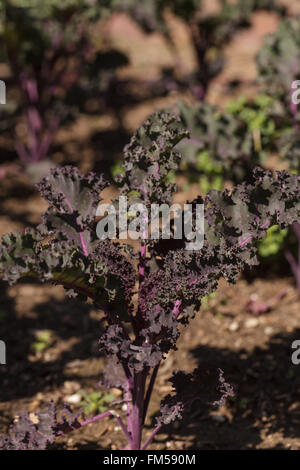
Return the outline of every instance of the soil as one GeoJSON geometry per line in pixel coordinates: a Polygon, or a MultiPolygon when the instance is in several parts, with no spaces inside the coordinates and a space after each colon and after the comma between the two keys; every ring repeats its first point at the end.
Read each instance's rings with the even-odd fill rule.
{"type": "MultiPolygon", "coordinates": [[[[161,398],[170,391],[169,377],[174,369],[192,370],[198,366],[210,369],[221,368],[234,388],[236,396],[222,408],[214,410],[195,405],[190,415],[182,421],[166,427],[157,435],[150,449],[300,449],[300,368],[291,364],[292,342],[300,337],[300,301],[293,279],[287,275],[276,276],[270,271],[254,279],[243,275],[234,287],[222,281],[216,296],[208,300],[189,327],[183,329],[177,351],[172,351],[160,369],[143,438],[150,434],[161,398]],[[248,312],[246,306],[250,299],[274,302],[269,312],[258,315],[248,312]],[[279,292],[285,292],[281,300],[275,299],[279,292]]],[[[21,410],[36,412],[50,399],[60,405],[72,396],[101,389],[99,383],[105,360],[98,352],[97,341],[101,333],[101,312],[95,310],[93,306],[66,299],[62,288],[24,281],[12,287],[0,282],[0,336],[7,344],[7,365],[0,368],[0,432],[6,432],[9,424],[21,410]],[[34,347],[40,332],[46,330],[50,332],[49,344],[43,352],[34,347]]],[[[85,171],[91,168],[100,169],[108,158],[119,158],[120,152],[130,133],[154,109],[171,104],[181,98],[191,101],[189,94],[170,93],[168,97],[142,100],[138,104],[125,106],[122,111],[124,129],[120,135],[116,118],[109,113],[96,120],[82,118],[71,128],[62,129],[57,141],[63,144],[67,155],[85,171]],[[95,131],[98,139],[91,139],[95,131]],[[102,142],[97,150],[96,142],[102,142]]],[[[239,94],[251,95],[257,91],[255,83],[255,55],[261,44],[263,35],[276,29],[278,17],[262,12],[255,15],[252,26],[235,37],[226,50],[227,65],[211,86],[208,97],[209,101],[221,105],[239,94]],[[233,90],[230,84],[235,79],[239,80],[238,87],[233,90]]],[[[109,30],[113,41],[132,56],[131,64],[121,71],[120,78],[127,79],[157,78],[160,67],[172,63],[172,57],[160,35],[145,36],[124,14],[113,18],[109,30]]],[[[22,174],[1,181],[0,194],[0,235],[37,224],[46,205],[30,185],[26,175],[22,174]]],[[[58,439],[53,449],[121,449],[126,445],[122,433],[114,421],[106,419],[58,439]]],[[[171,18],[172,27],[178,29],[182,45],[181,54],[191,71],[195,66],[187,32],[181,23],[171,18]]],[[[190,194],[180,193],[177,197],[178,201],[190,198],[190,194]]],[[[57,153],[53,157],[58,163],[63,157],[57,153]]],[[[117,400],[123,401],[117,390],[113,390],[117,400]]],[[[80,404],[72,404],[73,409],[80,408],[80,404]]]]}

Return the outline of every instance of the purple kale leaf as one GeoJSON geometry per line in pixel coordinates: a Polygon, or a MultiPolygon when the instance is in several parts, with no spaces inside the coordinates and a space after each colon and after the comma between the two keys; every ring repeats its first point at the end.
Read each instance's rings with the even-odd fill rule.
{"type": "Polygon", "coordinates": [[[10,427],[9,434],[0,436],[0,450],[44,450],[55,441],[56,436],[69,432],[82,426],[77,419],[80,413],[73,414],[68,405],[62,410],[60,419],[57,418],[57,409],[53,402],[49,402],[43,411],[36,413],[23,413],[18,416],[15,421],[10,427]]]}
{"type": "Polygon", "coordinates": [[[225,381],[223,370],[219,369],[217,371],[203,370],[199,368],[190,374],[183,371],[175,371],[170,381],[173,387],[173,393],[169,395],[161,402],[160,415],[157,420],[158,424],[168,424],[174,420],[183,418],[183,413],[188,411],[191,407],[193,403],[198,402],[202,406],[223,406],[228,398],[234,396],[233,387],[225,381]]]}
{"type": "MultiPolygon", "coordinates": [[[[268,228],[273,225],[279,225],[283,228],[288,226],[294,222],[299,222],[300,214],[299,191],[300,176],[292,175],[285,171],[277,172],[277,178],[270,172],[257,169],[253,175],[253,184],[240,184],[231,192],[211,191],[205,199],[205,236],[203,248],[198,251],[188,251],[184,249],[172,250],[162,253],[160,240],[151,245],[151,254],[156,257],[156,262],[150,261],[146,263],[146,269],[147,275],[141,284],[139,305],[142,316],[145,320],[157,305],[167,313],[168,321],[172,321],[172,313],[175,303],[180,303],[180,314],[175,317],[184,322],[188,321],[193,312],[199,310],[201,299],[217,289],[219,280],[222,276],[229,282],[236,282],[240,272],[246,267],[257,264],[256,249],[253,242],[265,236],[268,228]]],[[[202,203],[202,199],[196,199],[192,204],[202,203]]],[[[168,336],[172,338],[173,332],[168,336]]]]}
{"type": "Polygon", "coordinates": [[[104,307],[111,303],[115,310],[121,314],[131,309],[131,300],[130,291],[134,288],[136,274],[132,265],[120,251],[111,243],[99,241],[93,245],[93,250],[87,257],[81,252],[73,240],[52,238],[45,239],[37,232],[28,229],[23,235],[17,233],[3,236],[0,248],[0,273],[11,285],[23,277],[35,278],[43,282],[50,282],[60,284],[84,300],[88,298],[92,299],[96,305],[104,307]]]}
{"type": "Polygon", "coordinates": [[[134,197],[147,205],[151,203],[169,203],[176,186],[167,181],[167,177],[171,170],[176,169],[180,160],[180,154],[173,149],[183,138],[188,136],[179,119],[173,114],[168,113],[156,112],[145,121],[132,138],[130,142],[124,149],[124,158],[123,173],[119,174],[117,179],[121,188],[121,192],[129,197],[134,197]]]}
{"type": "Polygon", "coordinates": [[[163,353],[158,344],[152,344],[148,342],[142,343],[139,338],[138,345],[136,341],[131,340],[122,327],[117,324],[111,324],[106,330],[99,340],[100,351],[104,351],[108,357],[117,357],[121,364],[126,364],[126,367],[137,372],[140,372],[144,370],[148,367],[154,367],[159,364],[163,357],[163,353]]]}
{"type": "Polygon", "coordinates": [[[102,177],[96,176],[93,172],[86,175],[81,175],[77,169],[71,166],[67,166],[62,168],[56,168],[52,170],[50,176],[43,179],[37,186],[41,194],[50,205],[42,219],[43,223],[39,228],[43,234],[62,232],[70,240],[74,241],[83,252],[86,257],[91,250],[92,236],[94,232],[91,230],[91,226],[95,221],[95,216],[97,207],[101,199],[100,194],[107,184],[102,177]]]}
{"type": "Polygon", "coordinates": [[[37,231],[27,229],[23,235],[17,234],[5,235],[0,246],[0,273],[6,281],[14,283],[23,276],[36,278],[43,282],[49,281],[63,285],[73,297],[77,295],[83,300],[91,298],[97,306],[106,309],[109,303],[117,314],[128,320],[128,314],[132,309],[131,300],[131,294],[135,284],[136,276],[135,269],[128,259],[116,245],[96,238],[95,221],[96,209],[100,199],[100,192],[105,186],[104,180],[91,173],[85,176],[81,175],[76,168],[69,167],[53,169],[51,175],[43,180],[38,186],[43,196],[50,204],[37,231]]]}
{"type": "Polygon", "coordinates": [[[202,168],[200,162],[200,152],[206,152],[209,156],[210,161],[218,171],[222,173],[222,177],[238,183],[247,179],[256,165],[260,164],[260,157],[255,151],[253,147],[253,135],[249,130],[246,122],[231,114],[218,110],[215,106],[202,102],[192,107],[188,106],[183,103],[177,103],[177,110],[184,125],[190,131],[190,138],[182,140],[176,147],[178,151],[182,154],[182,164],[191,168],[194,172],[202,168]]]}

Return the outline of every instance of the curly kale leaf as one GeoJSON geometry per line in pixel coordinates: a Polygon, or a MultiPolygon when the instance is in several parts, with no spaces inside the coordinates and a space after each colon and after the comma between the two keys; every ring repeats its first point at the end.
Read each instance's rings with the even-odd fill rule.
{"type": "Polygon", "coordinates": [[[225,380],[223,371],[219,369],[216,371],[204,370],[197,368],[190,374],[183,371],[175,371],[170,381],[173,387],[173,395],[169,394],[161,403],[160,412],[161,413],[157,420],[158,424],[168,424],[177,419],[182,419],[184,412],[187,412],[196,401],[200,402],[201,406],[223,406],[228,398],[234,395],[232,386],[225,380]]]}
{"type": "Polygon", "coordinates": [[[257,57],[257,62],[260,75],[260,80],[265,86],[269,94],[278,98],[289,107],[291,99],[291,85],[294,80],[300,79],[300,16],[287,19],[281,22],[276,32],[267,36],[261,49],[257,57]]]}
{"type": "Polygon", "coordinates": [[[0,450],[44,450],[55,441],[56,436],[70,432],[81,427],[78,418],[81,412],[74,414],[71,410],[68,404],[64,408],[60,414],[60,418],[58,419],[56,406],[51,402],[46,404],[46,408],[42,411],[37,413],[23,413],[16,417],[14,424],[10,425],[9,435],[0,435],[0,450]]]}
{"type": "Polygon", "coordinates": [[[101,308],[111,308],[117,314],[124,316],[131,308],[131,293],[134,287],[136,274],[133,266],[119,250],[118,247],[106,241],[97,243],[93,248],[89,256],[84,256],[75,243],[67,239],[59,239],[44,240],[39,233],[29,230],[22,235],[17,233],[3,236],[0,246],[0,274],[2,278],[12,284],[25,277],[34,278],[42,282],[51,282],[63,286],[74,295],[78,295],[83,300],[89,298],[93,300],[95,304],[101,308]]]}
{"type": "MultiPolygon", "coordinates": [[[[138,317],[136,327],[138,332],[134,341],[127,337],[119,325],[110,325],[100,341],[101,348],[109,355],[117,355],[120,361],[139,371],[146,367],[155,367],[163,359],[170,349],[175,349],[179,334],[178,323],[188,323],[190,319],[200,307],[202,298],[217,290],[219,280],[223,277],[229,282],[234,283],[244,268],[258,263],[255,241],[264,237],[269,227],[277,224],[282,228],[300,220],[299,185],[300,177],[284,171],[278,172],[276,177],[270,172],[257,168],[253,174],[253,184],[240,184],[231,192],[211,191],[204,200],[205,210],[205,237],[203,247],[199,250],[190,251],[180,247],[176,249],[170,242],[169,251],[161,239],[149,244],[151,258],[145,261],[146,274],[139,287],[138,317]]],[[[191,203],[194,209],[198,203],[203,203],[203,199],[199,198],[191,203]]]]}
{"type": "Polygon", "coordinates": [[[102,176],[98,176],[93,173],[85,175],[81,175],[77,169],[71,166],[67,166],[62,168],[56,168],[52,170],[50,176],[43,179],[37,186],[44,199],[50,204],[48,209],[42,218],[43,222],[38,229],[45,235],[61,233],[67,237],[69,241],[74,241],[87,257],[91,249],[91,244],[95,236],[91,226],[94,222],[97,207],[101,199],[99,194],[107,185],[102,176]]]}
{"type": "Polygon", "coordinates": [[[32,277],[44,282],[48,281],[63,285],[73,295],[78,295],[83,299],[90,298],[100,307],[112,309],[117,314],[128,319],[127,313],[132,309],[131,302],[131,296],[135,283],[136,274],[133,266],[115,243],[97,240],[94,224],[96,209],[100,198],[99,194],[105,185],[103,179],[91,173],[85,176],[81,175],[78,170],[70,167],[54,169],[49,177],[44,179],[38,186],[43,196],[50,204],[37,231],[27,229],[23,235],[17,233],[3,236],[0,246],[0,275],[11,284],[23,277],[32,277]]]}
{"type": "MultiPolygon", "coordinates": [[[[299,189],[300,176],[292,175],[285,171],[279,172],[275,178],[271,172],[258,169],[253,174],[254,184],[240,184],[231,192],[211,191],[205,199],[205,231],[204,244],[201,250],[195,251],[188,251],[182,248],[175,250],[166,251],[164,243],[162,251],[160,239],[150,247],[152,255],[156,255],[156,262],[147,261],[147,275],[140,288],[140,308],[145,320],[156,305],[167,310],[169,317],[176,301],[180,301],[181,318],[187,320],[193,311],[199,309],[202,298],[217,289],[219,280],[222,276],[229,282],[236,282],[239,274],[246,266],[251,266],[258,263],[256,255],[257,250],[254,243],[265,236],[268,228],[274,225],[284,228],[295,222],[299,222],[300,214],[299,189]]],[[[193,201],[192,206],[203,202],[201,198],[193,201]]]]}
{"type": "Polygon", "coordinates": [[[253,146],[253,135],[249,130],[246,122],[227,112],[221,111],[214,106],[204,103],[200,103],[192,107],[182,103],[177,103],[177,110],[184,125],[190,131],[190,138],[182,141],[176,147],[182,155],[182,164],[201,173],[214,170],[217,174],[221,174],[223,178],[236,182],[240,182],[248,178],[250,173],[256,165],[260,164],[260,155],[255,152],[253,146]]]}
{"type": "Polygon", "coordinates": [[[184,138],[189,134],[183,129],[182,124],[179,119],[173,114],[168,113],[156,112],[145,121],[132,138],[130,142],[124,149],[124,156],[123,173],[119,174],[117,179],[121,188],[121,192],[129,197],[129,200],[135,197],[135,202],[142,202],[148,206],[150,203],[169,203],[175,190],[175,185],[168,182],[167,178],[171,170],[176,169],[180,160],[180,156],[173,148],[184,138]]]}

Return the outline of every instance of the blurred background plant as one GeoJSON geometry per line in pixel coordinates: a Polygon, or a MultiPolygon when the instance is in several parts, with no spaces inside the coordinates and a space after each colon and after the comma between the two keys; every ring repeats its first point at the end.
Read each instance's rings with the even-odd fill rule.
{"type": "MultiPolygon", "coordinates": [[[[177,109],[184,124],[190,132],[190,138],[183,141],[178,147],[183,156],[181,170],[186,172],[192,182],[199,180],[201,191],[205,193],[212,189],[222,189],[225,181],[232,183],[238,183],[247,180],[255,166],[263,164],[264,158],[263,145],[260,138],[260,147],[256,150],[257,145],[252,127],[252,123],[241,116],[243,109],[239,108],[240,114],[236,111],[223,111],[207,103],[200,103],[195,106],[189,106],[183,103],[178,103],[177,109]]],[[[253,110],[252,120],[258,120],[257,114],[261,111],[253,110]]]]}
{"type": "Polygon", "coordinates": [[[42,353],[48,349],[52,344],[53,340],[52,336],[51,331],[47,330],[43,330],[41,331],[36,331],[35,334],[35,340],[32,344],[32,348],[35,352],[40,353],[42,353]]]}
{"type": "MultiPolygon", "coordinates": [[[[268,93],[277,104],[277,113],[275,113],[278,120],[279,138],[277,141],[277,147],[282,159],[286,161],[289,167],[292,172],[299,173],[300,169],[300,151],[299,128],[300,118],[299,107],[292,99],[292,95],[294,91],[292,84],[295,80],[300,80],[300,16],[284,20],[280,23],[278,29],[275,33],[268,35],[265,39],[264,44],[257,57],[257,62],[259,73],[259,81],[264,89],[268,90],[268,93]]],[[[296,243],[289,245],[285,250],[285,254],[296,280],[297,287],[300,294],[300,228],[299,224],[293,224],[293,235],[289,238],[296,243]]]]}
{"type": "MultiPolygon", "coordinates": [[[[92,96],[95,100],[106,91],[113,69],[119,65],[126,63],[126,59],[122,54],[115,51],[104,52],[97,49],[92,33],[92,26],[95,22],[108,17],[110,10],[110,1],[99,2],[95,0],[70,0],[62,2],[57,0],[47,0],[41,3],[36,0],[4,0],[2,3],[0,33],[0,48],[1,58],[8,61],[11,70],[10,87],[15,85],[17,92],[10,121],[13,125],[15,133],[15,148],[22,162],[36,172],[37,164],[51,155],[51,148],[56,132],[62,125],[71,121],[81,111],[86,111],[85,105],[92,96]],[[110,54],[110,60],[106,57],[110,54]]],[[[44,165],[41,172],[33,179],[40,179],[43,173],[49,171],[49,165],[44,165]]],[[[102,40],[98,37],[98,44],[102,40]]],[[[97,112],[102,112],[98,107],[97,112]]]]}
{"type": "MultiPolygon", "coordinates": [[[[183,141],[178,145],[178,149],[183,156],[180,172],[187,177],[189,184],[199,183],[201,192],[205,194],[212,189],[220,190],[243,181],[247,182],[255,167],[268,165],[271,154],[278,152],[282,142],[282,136],[286,131],[286,119],[278,118],[278,105],[276,98],[261,93],[251,100],[244,97],[229,103],[224,111],[204,102],[191,107],[183,103],[178,103],[176,108],[185,126],[190,132],[190,138],[183,141]]],[[[277,226],[269,229],[266,238],[258,243],[258,254],[262,268],[270,270],[274,273],[279,272],[285,264],[284,252],[298,280],[298,265],[296,261],[297,244],[292,230],[282,230],[277,226]]],[[[295,159],[289,159],[290,169],[293,171],[295,159]]],[[[177,176],[173,175],[174,181],[177,176]]]]}
{"type": "MultiPolygon", "coordinates": [[[[111,45],[105,27],[112,14],[121,11],[132,17],[146,33],[158,32],[163,35],[174,57],[174,67],[161,69],[161,79],[144,84],[150,95],[159,96],[175,90],[189,90],[196,99],[203,100],[212,79],[221,71],[223,64],[223,49],[228,39],[242,27],[250,26],[253,12],[260,9],[270,10],[285,15],[285,10],[274,1],[239,0],[234,3],[224,0],[217,0],[218,7],[213,13],[203,14],[202,0],[104,0],[69,0],[62,2],[55,0],[46,0],[41,4],[36,0],[3,0],[0,12],[0,57],[8,62],[11,72],[9,79],[9,89],[14,89],[14,93],[1,117],[0,127],[12,133],[15,149],[33,181],[39,180],[53,165],[61,162],[54,159],[55,151],[55,138],[59,130],[73,122],[81,113],[98,116],[106,110],[113,110],[114,117],[119,123],[119,130],[123,129],[122,114],[123,100],[136,101],[137,97],[129,96],[126,86],[117,75],[118,69],[128,64],[129,57],[111,45]],[[197,70],[191,74],[186,71],[179,58],[178,47],[169,26],[167,11],[178,17],[187,25],[197,62],[197,70]]],[[[211,168],[210,178],[216,188],[220,187],[219,168],[211,168]]],[[[0,167],[0,178],[4,176],[7,170],[18,171],[18,167],[10,166],[0,167]]],[[[207,165],[208,158],[206,154],[200,158],[200,167],[207,165]]],[[[210,182],[203,179],[202,183],[207,190],[210,182]]],[[[113,164],[110,157],[105,164],[113,164]]]]}
{"type": "Polygon", "coordinates": [[[213,13],[203,14],[203,0],[114,0],[113,5],[115,9],[124,11],[132,16],[139,25],[148,33],[155,31],[162,33],[168,41],[170,49],[176,58],[177,67],[173,70],[166,70],[165,81],[166,87],[170,89],[175,87],[188,88],[193,94],[195,98],[200,100],[204,99],[211,81],[222,69],[224,64],[222,52],[226,44],[241,28],[248,27],[251,23],[251,15],[256,11],[262,9],[276,12],[281,15],[285,15],[285,8],[281,6],[274,0],[238,0],[233,3],[227,0],[217,0],[218,6],[213,13]],[[187,74],[179,58],[177,47],[166,20],[166,11],[171,12],[185,22],[188,27],[197,63],[197,69],[195,73],[187,74]]]}
{"type": "Polygon", "coordinates": [[[106,411],[109,409],[109,405],[115,400],[115,396],[111,393],[94,392],[90,393],[82,392],[82,398],[81,405],[85,414],[88,415],[96,415],[106,411]]]}

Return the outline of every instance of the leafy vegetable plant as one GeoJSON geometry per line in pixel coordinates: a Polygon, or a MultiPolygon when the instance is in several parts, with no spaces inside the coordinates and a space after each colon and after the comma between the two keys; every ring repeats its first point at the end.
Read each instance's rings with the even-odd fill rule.
{"type": "Polygon", "coordinates": [[[253,140],[253,148],[252,153],[256,153],[260,154],[260,161],[261,163],[266,156],[266,152],[273,148],[276,135],[276,124],[272,115],[273,101],[271,97],[267,95],[258,95],[252,100],[248,100],[243,97],[233,101],[227,105],[227,111],[240,119],[247,124],[248,131],[252,134],[253,140]]]}
{"type": "MultiPolygon", "coordinates": [[[[97,239],[95,213],[100,200],[99,194],[107,184],[102,177],[91,173],[84,176],[71,166],[55,170],[37,186],[50,205],[36,230],[28,229],[25,233],[5,235],[2,239],[0,250],[0,275],[11,284],[26,276],[64,286],[68,294],[82,300],[90,299],[103,313],[107,326],[99,341],[99,348],[110,358],[102,381],[108,388],[115,387],[123,390],[126,403],[125,417],[116,410],[108,410],[92,418],[81,420],[66,407],[60,414],[52,403],[32,421],[28,414],[21,415],[7,436],[2,437],[1,449],[46,448],[57,436],[110,416],[117,420],[128,442],[126,448],[135,450],[146,449],[162,426],[182,417],[196,402],[201,406],[224,403],[225,398],[232,395],[233,391],[220,370],[175,371],[171,380],[173,392],[163,399],[154,429],[147,438],[143,440],[143,429],[159,368],[171,350],[175,349],[182,327],[188,324],[200,307],[201,299],[216,291],[219,279],[223,277],[234,284],[244,266],[257,264],[255,241],[264,237],[268,228],[275,224],[285,227],[299,220],[299,177],[284,171],[276,174],[256,168],[251,184],[242,183],[231,192],[211,191],[204,200],[200,197],[190,203],[194,211],[201,202],[205,207],[205,239],[201,250],[186,250],[187,239],[149,240],[145,228],[140,231],[140,243],[138,255],[128,244],[97,239]]],[[[143,203],[149,210],[152,204],[170,204],[176,188],[166,177],[180,163],[180,155],[173,149],[187,134],[176,116],[166,113],[155,113],[141,126],[125,149],[123,170],[117,179],[121,196],[127,196],[128,200],[143,203]]]]}
{"type": "Polygon", "coordinates": [[[49,348],[52,342],[51,331],[47,330],[44,330],[36,332],[36,340],[32,345],[33,350],[37,352],[43,352],[49,348]]]}
{"type": "Polygon", "coordinates": [[[292,87],[293,82],[300,79],[300,59],[299,44],[300,16],[281,21],[277,32],[269,35],[265,39],[264,44],[257,57],[257,61],[259,72],[259,80],[268,92],[274,102],[276,99],[278,110],[276,119],[280,118],[278,126],[281,136],[278,147],[283,158],[288,161],[289,165],[292,170],[300,171],[299,144],[299,112],[298,105],[292,101],[292,96],[295,90],[292,87]]]}
{"type": "Polygon", "coordinates": [[[103,394],[100,392],[93,392],[89,394],[85,393],[82,394],[83,398],[82,403],[84,413],[88,415],[93,414],[91,415],[95,415],[98,413],[102,413],[108,410],[109,404],[115,399],[114,395],[109,393],[103,394]]]}
{"type": "Polygon", "coordinates": [[[223,0],[218,0],[216,11],[210,14],[203,14],[202,0],[113,0],[113,8],[125,10],[132,16],[146,32],[158,31],[164,34],[175,55],[177,54],[175,45],[165,17],[165,11],[169,10],[184,21],[188,27],[197,62],[197,71],[190,76],[184,76],[181,80],[177,80],[177,84],[188,85],[196,98],[202,101],[212,78],[219,73],[223,65],[222,53],[224,46],[239,29],[250,24],[251,16],[254,11],[262,9],[274,11],[284,14],[285,9],[278,5],[277,0],[238,0],[234,2],[223,0]]]}
{"type": "MultiPolygon", "coordinates": [[[[258,165],[262,166],[266,163],[271,152],[277,150],[278,144],[278,138],[283,131],[280,127],[282,119],[278,122],[276,100],[267,95],[259,95],[250,101],[243,97],[228,104],[225,111],[203,102],[192,107],[180,102],[177,106],[181,119],[190,132],[190,137],[182,141],[177,147],[182,155],[180,169],[188,178],[189,182],[199,182],[201,193],[205,194],[211,189],[223,189],[227,182],[232,184],[239,183],[245,180],[251,181],[253,168],[258,165]]],[[[282,230],[277,225],[269,229],[265,238],[258,243],[258,254],[262,263],[271,267],[273,272],[284,258],[284,246],[287,240],[287,230],[282,230]]]]}
{"type": "Polygon", "coordinates": [[[3,0],[0,35],[1,44],[0,53],[9,63],[12,74],[12,81],[17,87],[20,93],[19,113],[24,118],[26,132],[16,135],[16,150],[21,160],[25,163],[37,163],[49,156],[50,149],[59,126],[74,115],[76,108],[84,89],[80,84],[88,80],[91,88],[91,81],[88,74],[93,66],[93,77],[96,81],[96,54],[89,30],[90,25],[106,12],[109,1],[100,3],[84,0],[71,0],[64,2],[57,0],[49,0],[41,2],[34,0],[3,0]]]}
{"type": "MultiPolygon", "coordinates": [[[[279,147],[281,155],[288,162],[290,169],[294,172],[299,174],[300,170],[299,108],[292,98],[294,90],[292,86],[293,82],[300,79],[300,59],[299,44],[300,16],[288,19],[280,23],[278,31],[266,37],[264,45],[257,57],[257,61],[260,74],[260,80],[268,90],[273,99],[277,101],[282,106],[281,135],[279,142],[279,147]]],[[[294,257],[290,249],[286,250],[286,257],[295,276],[298,289],[300,293],[300,226],[297,222],[292,225],[298,244],[298,259],[294,257]]]]}
{"type": "Polygon", "coordinates": [[[177,105],[178,112],[185,126],[190,131],[190,137],[182,141],[177,147],[183,156],[180,167],[195,180],[200,181],[200,188],[205,193],[210,189],[222,189],[224,184],[225,180],[238,183],[251,178],[252,170],[263,161],[262,153],[255,150],[255,142],[252,129],[246,120],[239,116],[237,110],[223,111],[213,106],[203,102],[193,106],[189,106],[183,103],[177,105]]]}

